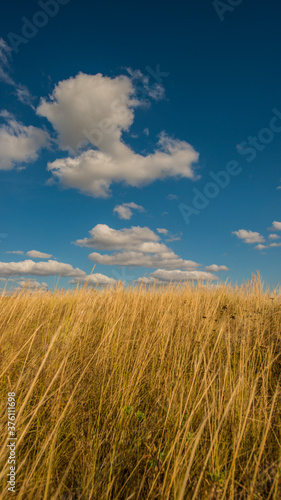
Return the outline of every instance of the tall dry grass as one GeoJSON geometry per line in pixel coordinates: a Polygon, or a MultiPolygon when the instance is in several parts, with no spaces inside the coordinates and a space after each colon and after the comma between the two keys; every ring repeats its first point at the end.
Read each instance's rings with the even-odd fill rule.
{"type": "Polygon", "coordinates": [[[1,498],[34,499],[135,499],[281,499],[281,418],[280,414],[281,334],[281,293],[277,290],[273,295],[263,290],[258,276],[250,282],[241,287],[215,287],[190,284],[184,287],[170,287],[163,289],[125,289],[121,286],[100,291],[82,290],[48,293],[32,293],[26,292],[0,298],[1,368],[1,498]],[[16,494],[7,491],[7,394],[10,390],[16,392],[17,408],[17,455],[16,494]]]}

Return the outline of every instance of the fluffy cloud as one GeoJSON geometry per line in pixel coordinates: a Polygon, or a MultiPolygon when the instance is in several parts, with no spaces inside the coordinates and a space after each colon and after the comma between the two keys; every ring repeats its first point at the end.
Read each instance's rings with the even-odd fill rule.
{"type": "Polygon", "coordinates": [[[98,285],[108,285],[113,284],[117,282],[115,279],[99,273],[88,275],[87,275],[81,278],[79,277],[74,279],[69,282],[71,284],[85,284],[93,286],[98,285]]]}
{"type": "Polygon", "coordinates": [[[215,264],[208,266],[205,267],[206,271],[214,272],[223,271],[227,271],[230,269],[228,268],[227,267],[223,265],[219,266],[215,264]]]}
{"type": "Polygon", "coordinates": [[[139,104],[134,97],[134,88],[130,78],[122,75],[115,78],[106,77],[101,74],[91,75],[80,73],[75,77],[59,82],[49,100],[42,99],[37,111],[38,114],[47,118],[58,133],[58,138],[61,149],[72,151],[76,151],[81,142],[91,143],[99,147],[107,154],[113,154],[116,148],[120,147],[120,139],[122,130],[127,131],[133,122],[134,118],[133,108],[139,104]]]}
{"type": "Polygon", "coordinates": [[[139,283],[141,282],[145,284],[153,284],[157,280],[158,284],[166,284],[171,281],[177,282],[195,280],[199,280],[210,281],[219,279],[211,273],[202,271],[183,271],[179,270],[169,271],[171,270],[158,269],[150,274],[148,277],[139,278],[135,281],[139,283]]]}
{"type": "Polygon", "coordinates": [[[272,233],[274,234],[271,234],[267,237],[272,240],[279,239],[280,239],[280,236],[276,234],[272,233]]]}
{"type": "Polygon", "coordinates": [[[139,226],[117,230],[113,229],[106,225],[100,223],[90,231],[90,237],[77,240],[75,244],[101,250],[120,250],[110,255],[93,252],[88,257],[93,261],[100,264],[133,267],[150,267],[155,268],[160,267],[168,269],[176,269],[181,268],[186,270],[190,270],[200,266],[196,262],[182,259],[176,255],[173,251],[164,244],[160,242],[160,237],[147,227],[139,227],[139,226]]]}
{"type": "Polygon", "coordinates": [[[168,230],[164,228],[157,228],[157,232],[160,234],[166,234],[164,235],[168,234],[168,230]]]}
{"type": "Polygon", "coordinates": [[[191,165],[198,160],[198,155],[192,147],[184,141],[173,140],[164,134],[161,134],[158,144],[158,149],[152,154],[145,156],[135,153],[128,147],[124,143],[120,142],[116,151],[112,154],[108,154],[100,150],[87,150],[80,155],[74,158],[66,158],[58,159],[53,162],[48,164],[48,170],[66,186],[79,189],[83,193],[97,197],[108,197],[110,194],[110,187],[113,182],[124,182],[131,186],[137,187],[144,186],[158,179],[164,179],[168,177],[177,177],[194,178],[194,173],[191,165]]]}
{"type": "Polygon", "coordinates": [[[18,163],[33,161],[37,159],[39,150],[47,144],[48,140],[48,134],[44,131],[38,128],[31,126],[25,126],[19,123],[13,118],[9,117],[6,124],[2,124],[0,127],[0,170],[10,170],[18,163]]]}
{"type": "Polygon", "coordinates": [[[268,246],[263,244],[259,244],[253,248],[255,248],[255,249],[259,250],[263,250],[267,248],[268,248],[268,246]]]}
{"type": "Polygon", "coordinates": [[[45,276],[58,275],[68,277],[82,277],[86,275],[86,273],[78,268],[74,269],[70,264],[63,263],[55,261],[49,260],[46,262],[35,262],[31,260],[26,260],[19,262],[0,262],[0,276],[8,277],[14,275],[18,276],[21,275],[28,275],[45,276]]]}
{"type": "Polygon", "coordinates": [[[274,220],[271,228],[267,228],[270,230],[281,231],[281,222],[275,221],[274,220]]]}
{"type": "Polygon", "coordinates": [[[90,232],[90,238],[78,239],[75,243],[80,246],[84,246],[101,250],[117,250],[126,248],[127,249],[138,249],[140,245],[149,242],[159,242],[160,237],[147,227],[139,227],[139,226],[117,230],[114,229],[105,224],[97,224],[90,232]]]}
{"type": "Polygon", "coordinates": [[[26,253],[29,257],[34,258],[43,259],[47,259],[53,256],[50,254],[49,254],[34,250],[31,250],[26,253]]]}
{"type": "Polygon", "coordinates": [[[101,264],[134,267],[141,267],[156,268],[160,266],[167,269],[175,269],[179,268],[186,269],[194,269],[200,265],[195,262],[182,259],[164,245],[166,252],[157,252],[153,253],[149,252],[126,251],[114,253],[110,255],[102,255],[98,253],[92,253],[88,256],[92,261],[101,264]]]}
{"type": "Polygon", "coordinates": [[[258,243],[262,243],[265,241],[263,236],[258,233],[259,232],[255,232],[248,230],[241,229],[237,231],[233,231],[232,234],[234,234],[240,239],[244,240],[246,244],[247,243],[249,244],[258,243]]]}
{"type": "Polygon", "coordinates": [[[268,246],[273,247],[280,247],[281,245],[281,243],[272,243],[268,246]]]}
{"type": "Polygon", "coordinates": [[[79,156],[58,159],[48,165],[48,169],[63,185],[77,189],[84,193],[97,197],[106,197],[110,195],[110,185],[115,182],[124,182],[131,186],[144,186],[158,179],[173,177],[196,178],[192,166],[198,161],[199,155],[188,142],[171,139],[165,133],[161,133],[157,146],[154,152],[145,156],[136,153],[122,141],[122,132],[128,131],[134,120],[134,108],[141,104],[136,98],[133,77],[121,76],[114,78],[106,77],[100,74],[90,75],[80,73],[76,77],[60,82],[55,89],[48,103],[44,98],[37,110],[38,114],[47,118],[58,133],[58,140],[61,148],[79,156]],[[81,149],[89,146],[91,143],[95,148],[81,152],[81,149]]]}
{"type": "Polygon", "coordinates": [[[145,208],[133,202],[128,202],[130,203],[124,203],[120,205],[115,206],[113,212],[117,213],[120,219],[123,219],[128,220],[132,217],[133,213],[131,209],[132,209],[136,210],[140,212],[144,212],[145,208]]]}

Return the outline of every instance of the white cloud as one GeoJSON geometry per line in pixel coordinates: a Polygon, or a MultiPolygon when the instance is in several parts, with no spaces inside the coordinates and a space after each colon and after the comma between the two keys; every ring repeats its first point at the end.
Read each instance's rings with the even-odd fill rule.
{"type": "Polygon", "coordinates": [[[247,243],[250,244],[257,243],[261,243],[265,241],[263,236],[258,233],[259,232],[255,232],[248,230],[241,229],[237,231],[233,231],[232,234],[234,234],[240,239],[244,240],[246,244],[247,243]]]}
{"type": "Polygon", "coordinates": [[[150,267],[155,268],[160,267],[168,269],[175,269],[180,268],[188,270],[193,269],[199,266],[196,262],[182,259],[164,244],[160,242],[160,237],[147,227],[134,227],[115,230],[104,224],[97,224],[90,232],[90,238],[78,239],[75,243],[80,246],[84,246],[101,250],[119,250],[119,252],[103,255],[94,251],[88,257],[93,261],[100,264],[133,267],[150,267]]]}
{"type": "Polygon", "coordinates": [[[158,142],[158,149],[151,154],[144,156],[135,153],[121,141],[116,145],[116,149],[113,154],[108,154],[100,150],[87,150],[80,155],[74,158],[66,158],[58,159],[53,162],[48,164],[48,170],[64,185],[70,187],[79,189],[83,193],[97,197],[108,197],[110,194],[110,187],[113,182],[124,182],[130,186],[139,187],[147,185],[158,179],[163,179],[171,177],[195,178],[194,173],[191,165],[198,160],[198,155],[192,147],[184,141],[174,140],[162,133],[158,142]]]}
{"type": "Polygon", "coordinates": [[[82,277],[86,275],[86,273],[78,268],[74,269],[71,265],[55,261],[50,260],[46,262],[35,262],[31,260],[27,260],[19,262],[0,262],[0,276],[8,277],[14,275],[18,276],[21,275],[27,275],[46,276],[57,275],[69,277],[82,277]]]}
{"type": "Polygon", "coordinates": [[[261,244],[259,244],[254,247],[254,248],[258,250],[263,250],[269,247],[266,246],[268,245],[261,244]]]}
{"type": "Polygon", "coordinates": [[[89,258],[94,262],[105,265],[110,265],[134,267],[141,267],[156,268],[160,266],[167,269],[175,269],[180,268],[188,270],[189,269],[193,269],[199,266],[196,262],[182,259],[179,257],[171,250],[166,247],[166,252],[158,253],[157,252],[153,253],[139,251],[127,251],[117,252],[110,255],[102,255],[95,252],[90,254],[89,258]]]}
{"type": "Polygon", "coordinates": [[[227,271],[230,269],[228,268],[227,267],[223,265],[219,266],[215,264],[212,265],[208,266],[207,266],[204,268],[208,271],[213,272],[223,271],[227,271]]]}
{"type": "Polygon", "coordinates": [[[171,281],[180,282],[180,281],[199,280],[210,281],[219,279],[213,274],[208,272],[200,271],[187,271],[175,270],[173,271],[161,269],[157,269],[157,270],[151,273],[148,277],[139,278],[135,281],[139,283],[142,282],[146,284],[153,284],[157,280],[159,284],[165,284],[171,281]]]}
{"type": "Polygon", "coordinates": [[[275,221],[273,221],[272,227],[268,228],[268,230],[270,230],[281,231],[281,222],[275,221]]]}
{"type": "Polygon", "coordinates": [[[133,213],[131,209],[134,209],[140,212],[144,212],[145,208],[133,202],[128,202],[130,203],[124,203],[120,205],[115,206],[113,212],[117,213],[120,219],[123,219],[128,220],[132,217],[133,213]]]}
{"type": "Polygon", "coordinates": [[[134,78],[123,76],[112,78],[106,77],[100,74],[90,75],[80,73],[74,78],[59,82],[48,102],[43,98],[37,110],[38,114],[47,118],[58,133],[58,140],[61,148],[75,154],[80,153],[77,157],[60,158],[48,164],[48,170],[65,186],[75,188],[86,194],[97,197],[106,197],[110,195],[110,185],[115,182],[124,182],[131,186],[137,187],[146,185],[158,179],[164,179],[169,177],[196,178],[192,166],[198,161],[199,155],[188,142],[172,139],[162,132],[154,152],[145,156],[136,153],[122,141],[122,132],[128,131],[134,120],[134,108],[142,103],[135,98],[134,78]],[[81,152],[82,143],[84,147],[90,144],[98,149],[91,149],[81,152]]]}
{"type": "Polygon", "coordinates": [[[59,144],[62,149],[71,151],[76,149],[81,141],[88,141],[95,140],[104,152],[108,154],[113,154],[116,148],[120,147],[121,130],[128,130],[134,119],[133,108],[138,105],[138,101],[134,98],[134,88],[130,78],[123,75],[114,78],[106,77],[101,74],[91,75],[80,73],[75,77],[57,83],[48,103],[44,98],[37,109],[38,114],[47,118],[58,133],[59,144]],[[90,140],[86,138],[89,133],[90,140]]]}
{"type": "Polygon", "coordinates": [[[157,232],[161,234],[168,234],[168,230],[164,228],[157,228],[157,232]]]}
{"type": "Polygon", "coordinates": [[[7,124],[0,125],[0,170],[9,170],[15,167],[15,165],[22,162],[35,161],[38,156],[38,151],[48,143],[48,134],[44,131],[38,128],[31,126],[24,126],[12,118],[7,118],[7,124]]]}
{"type": "Polygon", "coordinates": [[[75,243],[80,246],[84,246],[101,250],[105,250],[132,249],[139,249],[142,244],[149,242],[158,242],[161,238],[147,227],[139,227],[139,226],[117,230],[114,229],[105,224],[97,224],[90,232],[90,238],[78,239],[75,243]]]}
{"type": "Polygon", "coordinates": [[[273,247],[280,247],[281,245],[281,243],[272,243],[268,246],[273,247]]]}
{"type": "Polygon", "coordinates": [[[47,259],[53,256],[50,254],[49,254],[34,250],[30,250],[32,251],[29,251],[25,254],[32,258],[45,259],[47,259]]]}
{"type": "Polygon", "coordinates": [[[81,278],[79,277],[74,279],[69,282],[71,284],[87,284],[92,286],[97,285],[108,285],[113,284],[117,282],[115,279],[99,273],[88,275],[87,275],[81,278]]]}
{"type": "Polygon", "coordinates": [[[280,236],[276,234],[272,233],[274,234],[270,234],[268,237],[268,238],[273,240],[274,239],[280,239],[280,236]]]}

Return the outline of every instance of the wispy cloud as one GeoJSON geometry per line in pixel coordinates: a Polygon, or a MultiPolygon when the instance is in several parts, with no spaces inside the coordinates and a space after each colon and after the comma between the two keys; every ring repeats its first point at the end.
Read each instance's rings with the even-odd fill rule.
{"type": "Polygon", "coordinates": [[[7,84],[15,88],[15,93],[19,101],[32,107],[33,107],[32,102],[34,98],[30,93],[26,86],[16,83],[11,74],[11,69],[10,65],[11,59],[11,54],[12,50],[2,38],[0,38],[0,80],[7,84]]]}

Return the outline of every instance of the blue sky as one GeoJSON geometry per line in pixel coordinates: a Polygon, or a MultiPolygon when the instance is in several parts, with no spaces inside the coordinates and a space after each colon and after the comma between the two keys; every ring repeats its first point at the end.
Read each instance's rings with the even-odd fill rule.
{"type": "Polygon", "coordinates": [[[78,283],[107,284],[120,279],[130,283],[145,277],[146,283],[198,279],[241,283],[258,270],[267,284],[275,288],[280,282],[281,224],[280,204],[281,190],[280,154],[281,130],[280,3],[242,0],[161,3],[144,1],[138,5],[127,2],[90,3],[83,0],[55,0],[23,3],[17,0],[3,6],[0,40],[0,164],[2,215],[0,229],[0,272],[1,286],[23,287],[28,279],[31,287],[54,287],[60,275],[60,286],[73,287],[78,283]]]}

